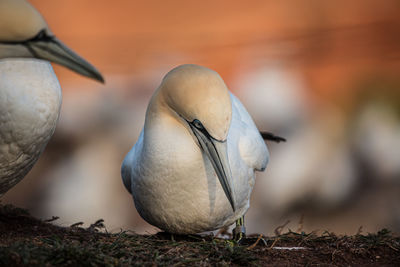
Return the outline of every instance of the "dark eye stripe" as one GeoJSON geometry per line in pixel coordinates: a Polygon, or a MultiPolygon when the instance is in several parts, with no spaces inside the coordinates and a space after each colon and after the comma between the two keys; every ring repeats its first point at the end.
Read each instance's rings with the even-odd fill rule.
{"type": "Polygon", "coordinates": [[[28,44],[30,42],[40,41],[45,42],[49,42],[53,40],[55,36],[51,36],[47,35],[45,28],[44,30],[43,28],[40,32],[33,37],[25,40],[19,41],[0,41],[0,43],[4,44],[17,45],[17,44],[24,45],[28,44]]]}
{"type": "Polygon", "coordinates": [[[187,121],[190,127],[195,128],[199,131],[203,133],[207,138],[214,140],[218,142],[224,142],[217,139],[216,139],[212,136],[211,136],[203,125],[198,119],[195,119],[191,122],[187,121]]]}
{"type": "Polygon", "coordinates": [[[51,36],[47,35],[46,30],[44,29],[42,29],[36,36],[26,41],[39,41],[48,42],[53,40],[54,38],[54,36],[51,36]]]}

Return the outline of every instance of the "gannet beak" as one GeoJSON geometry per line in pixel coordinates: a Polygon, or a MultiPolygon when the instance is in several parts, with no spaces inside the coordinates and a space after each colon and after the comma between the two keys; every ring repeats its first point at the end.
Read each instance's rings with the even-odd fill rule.
{"type": "Polygon", "coordinates": [[[198,140],[201,147],[206,154],[210,160],[218,177],[225,194],[229,201],[233,211],[236,211],[234,196],[232,187],[231,183],[232,177],[228,159],[227,146],[227,141],[219,141],[212,138],[204,128],[199,128],[189,122],[189,124],[194,134],[198,140]]]}
{"type": "Polygon", "coordinates": [[[34,38],[25,42],[24,44],[28,49],[33,56],[37,58],[47,60],[59,64],[87,77],[94,79],[104,84],[104,79],[98,70],[88,62],[70,49],[54,36],[46,36],[41,38],[34,38]]]}

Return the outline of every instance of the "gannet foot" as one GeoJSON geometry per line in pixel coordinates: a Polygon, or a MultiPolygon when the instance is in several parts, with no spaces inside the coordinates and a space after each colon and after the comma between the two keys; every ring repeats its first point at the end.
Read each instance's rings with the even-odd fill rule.
{"type": "Polygon", "coordinates": [[[242,242],[246,235],[246,230],[244,224],[244,216],[240,218],[236,221],[236,226],[233,230],[233,238],[236,242],[240,244],[242,242]]]}

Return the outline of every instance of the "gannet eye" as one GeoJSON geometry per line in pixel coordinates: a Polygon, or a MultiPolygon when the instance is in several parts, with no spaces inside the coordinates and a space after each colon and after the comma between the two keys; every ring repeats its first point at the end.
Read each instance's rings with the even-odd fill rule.
{"type": "Polygon", "coordinates": [[[42,29],[36,36],[29,40],[30,41],[50,41],[54,39],[54,36],[48,35],[45,29],[42,29]]]}
{"type": "Polygon", "coordinates": [[[36,36],[37,39],[43,39],[46,35],[46,33],[44,29],[42,29],[36,36]]]}
{"type": "Polygon", "coordinates": [[[204,127],[201,122],[197,119],[195,119],[195,121],[194,119],[192,123],[196,128],[200,129],[204,129],[204,127]]]}

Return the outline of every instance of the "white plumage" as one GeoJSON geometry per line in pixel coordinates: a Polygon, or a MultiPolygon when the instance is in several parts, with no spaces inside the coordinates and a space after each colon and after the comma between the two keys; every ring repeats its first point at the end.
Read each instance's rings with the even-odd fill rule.
{"type": "Polygon", "coordinates": [[[263,171],[267,164],[269,156],[267,148],[254,123],[244,107],[237,98],[230,93],[217,73],[203,67],[192,65],[183,65],[171,71],[164,79],[158,90],[154,94],[147,110],[145,124],[138,141],[127,155],[122,166],[122,177],[127,190],[131,192],[138,212],[147,222],[169,232],[184,234],[214,230],[229,225],[244,215],[249,207],[250,196],[255,180],[255,170],[263,171]],[[198,135],[191,125],[196,118],[201,122],[217,149],[218,157],[223,157],[224,149],[219,147],[226,142],[228,163],[224,165],[228,185],[231,189],[234,205],[230,204],[228,194],[223,189],[212,163],[212,157],[200,143],[198,135]]]}
{"type": "Polygon", "coordinates": [[[84,75],[103,82],[101,74],[91,65],[72,51],[55,37],[38,11],[25,0],[0,0],[0,148],[0,197],[21,180],[22,180],[38,159],[53,133],[59,116],[61,101],[61,89],[56,76],[49,62],[55,62],[84,75]]]}
{"type": "Polygon", "coordinates": [[[0,132],[0,195],[4,193],[22,179],[33,166],[46,146],[55,129],[58,118],[61,105],[61,89],[59,83],[49,62],[36,60],[10,59],[8,60],[0,60],[0,123],[1,127],[0,132]]]}

